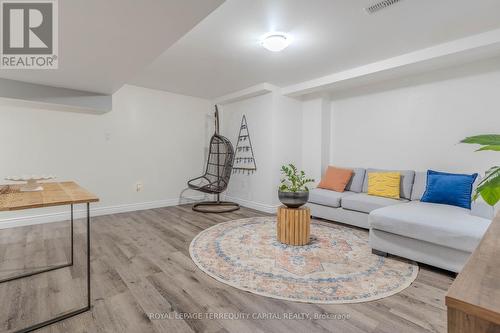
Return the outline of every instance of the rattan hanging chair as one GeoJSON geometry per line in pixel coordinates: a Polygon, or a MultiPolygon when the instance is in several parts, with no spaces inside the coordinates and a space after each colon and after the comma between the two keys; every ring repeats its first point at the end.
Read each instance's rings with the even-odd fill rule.
{"type": "Polygon", "coordinates": [[[197,203],[193,205],[193,210],[206,213],[219,213],[235,211],[240,208],[238,204],[233,202],[225,201],[220,201],[220,194],[227,189],[232,172],[234,157],[234,148],[230,141],[225,137],[219,134],[219,117],[217,105],[215,107],[215,132],[210,141],[209,152],[205,173],[201,176],[188,181],[188,187],[195,190],[200,191],[204,193],[216,195],[216,201],[205,201],[197,203]]]}

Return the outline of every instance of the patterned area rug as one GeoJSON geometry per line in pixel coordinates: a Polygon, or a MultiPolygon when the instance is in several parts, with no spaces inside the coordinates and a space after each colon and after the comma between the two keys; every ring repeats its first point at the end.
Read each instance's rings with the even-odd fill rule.
{"type": "Polygon", "coordinates": [[[222,223],[205,230],[195,237],[190,246],[190,253],[193,260],[198,267],[212,277],[233,287],[268,297],[301,302],[331,304],[364,302],[378,299],[393,295],[408,287],[415,279],[418,273],[418,265],[401,259],[380,257],[371,253],[366,231],[339,225],[313,222],[311,226],[312,243],[305,246],[290,246],[282,244],[276,240],[276,219],[272,217],[258,217],[222,223]]]}

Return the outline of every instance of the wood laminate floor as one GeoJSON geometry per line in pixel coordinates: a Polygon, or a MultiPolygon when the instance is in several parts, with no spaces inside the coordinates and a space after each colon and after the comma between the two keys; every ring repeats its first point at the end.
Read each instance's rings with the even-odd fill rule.
{"type": "MultiPolygon", "coordinates": [[[[223,214],[205,214],[193,212],[190,206],[177,206],[93,218],[91,259],[93,307],[91,311],[43,329],[38,332],[127,332],[136,333],[159,332],[402,332],[446,332],[445,294],[453,279],[449,274],[422,266],[416,280],[410,287],[396,295],[381,300],[357,304],[332,305],[305,304],[267,298],[233,288],[216,281],[199,270],[191,261],[188,250],[191,241],[200,231],[220,222],[265,214],[244,208],[236,212],[223,214]],[[300,316],[304,313],[314,316],[329,316],[330,319],[305,320],[297,319],[272,319],[276,316],[300,316]],[[225,313],[231,315],[270,316],[271,318],[231,320],[217,317],[225,313]],[[150,320],[149,315],[153,313],[162,318],[150,320]]],[[[18,281],[0,284],[0,332],[9,332],[63,311],[82,306],[85,301],[85,223],[78,219],[75,223],[75,266],[18,281]]],[[[69,258],[69,223],[65,222],[19,228],[0,230],[0,279],[27,269],[63,263],[69,258]]]]}

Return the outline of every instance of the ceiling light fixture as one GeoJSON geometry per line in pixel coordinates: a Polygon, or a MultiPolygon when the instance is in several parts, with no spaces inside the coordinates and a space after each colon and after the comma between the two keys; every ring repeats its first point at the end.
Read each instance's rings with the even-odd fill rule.
{"type": "Polygon", "coordinates": [[[261,45],[266,49],[272,52],[279,52],[283,50],[288,46],[289,46],[291,41],[290,37],[283,33],[271,33],[264,36],[264,37],[261,42],[261,45]]]}

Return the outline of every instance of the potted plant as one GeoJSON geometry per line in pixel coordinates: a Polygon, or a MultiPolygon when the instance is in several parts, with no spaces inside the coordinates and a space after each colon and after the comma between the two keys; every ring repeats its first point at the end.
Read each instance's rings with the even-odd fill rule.
{"type": "MultiPolygon", "coordinates": [[[[487,171],[485,177],[477,187],[473,196],[473,200],[475,200],[480,196],[491,206],[495,206],[500,200],[500,166],[494,166],[487,171]]],[[[480,135],[468,137],[461,141],[462,143],[473,144],[478,144],[483,146],[475,151],[496,151],[500,152],[500,135],[490,134],[488,135],[480,135]]]]}
{"type": "Polygon", "coordinates": [[[279,200],[285,205],[290,208],[297,208],[307,203],[309,195],[309,190],[306,184],[314,181],[315,180],[306,178],[304,170],[299,172],[293,163],[281,166],[281,172],[282,176],[278,192],[279,200]]]}

